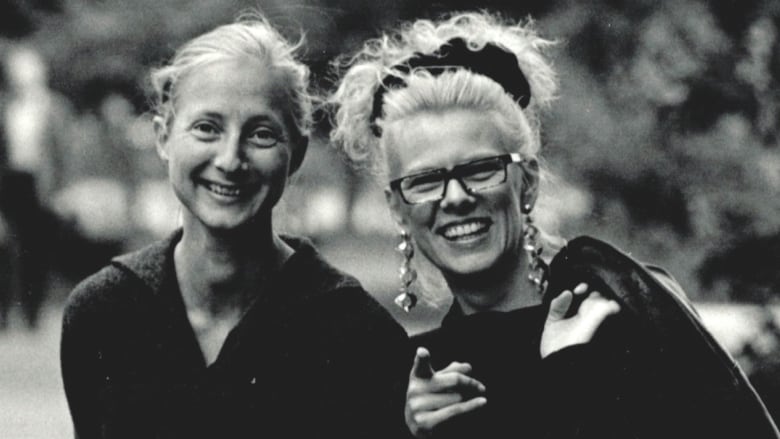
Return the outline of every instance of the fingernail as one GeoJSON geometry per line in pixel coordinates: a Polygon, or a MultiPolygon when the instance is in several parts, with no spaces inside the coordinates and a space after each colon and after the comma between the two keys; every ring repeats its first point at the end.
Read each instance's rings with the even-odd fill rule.
{"type": "Polygon", "coordinates": [[[588,286],[586,283],[580,283],[575,288],[573,292],[578,294],[583,293],[587,290],[588,286]]]}
{"type": "Polygon", "coordinates": [[[485,392],[486,388],[483,384],[479,384],[478,386],[478,390],[481,392],[485,392]]]}

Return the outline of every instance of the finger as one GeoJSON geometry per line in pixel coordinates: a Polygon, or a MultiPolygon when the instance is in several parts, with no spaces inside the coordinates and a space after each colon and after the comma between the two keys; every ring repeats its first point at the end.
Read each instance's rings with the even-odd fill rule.
{"type": "Polygon", "coordinates": [[[469,363],[453,362],[438,372],[458,372],[464,374],[468,374],[472,371],[472,367],[469,363]]]}
{"type": "Polygon", "coordinates": [[[417,413],[413,417],[414,422],[421,428],[430,431],[440,424],[453,418],[475,410],[485,405],[488,401],[483,397],[477,397],[464,402],[451,405],[435,411],[417,413]]]}
{"type": "Polygon", "coordinates": [[[431,378],[434,374],[434,370],[431,364],[431,356],[428,350],[423,347],[418,347],[415,356],[410,376],[414,378],[419,378],[424,379],[431,378]]]}
{"type": "Polygon", "coordinates": [[[588,284],[583,282],[581,283],[580,283],[574,288],[573,293],[576,295],[580,295],[588,291],[588,284]]]}
{"type": "Polygon", "coordinates": [[[602,314],[606,316],[616,313],[620,310],[619,304],[614,300],[607,298],[597,291],[593,291],[582,303],[580,306],[580,313],[584,315],[591,314],[602,314]]]}
{"type": "Polygon", "coordinates": [[[410,398],[408,402],[408,406],[412,413],[416,413],[424,411],[434,411],[463,401],[464,397],[458,393],[451,392],[447,393],[432,394],[430,393],[410,398]]]}
{"type": "Polygon", "coordinates": [[[547,319],[555,321],[563,319],[568,311],[570,307],[573,300],[573,294],[570,290],[565,290],[555,298],[551,301],[547,319]]]}
{"type": "Polygon", "coordinates": [[[587,304],[583,302],[585,306],[581,307],[579,313],[583,323],[582,331],[586,333],[595,332],[598,327],[611,315],[618,313],[620,310],[620,306],[616,301],[604,298],[600,295],[586,299],[587,304]]]}
{"type": "Polygon", "coordinates": [[[431,380],[428,389],[431,392],[436,393],[459,392],[457,393],[477,392],[481,393],[485,391],[485,386],[479,381],[465,374],[458,372],[436,372],[431,380]]]}

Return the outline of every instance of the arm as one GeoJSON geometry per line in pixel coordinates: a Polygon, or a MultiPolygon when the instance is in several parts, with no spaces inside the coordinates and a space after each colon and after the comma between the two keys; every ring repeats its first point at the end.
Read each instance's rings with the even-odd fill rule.
{"type": "Polygon", "coordinates": [[[618,303],[606,298],[596,291],[590,291],[587,284],[581,283],[571,290],[565,290],[551,302],[540,345],[540,354],[543,359],[543,378],[546,390],[542,403],[549,415],[545,429],[549,438],[581,438],[624,437],[628,431],[625,417],[621,416],[619,398],[615,398],[615,378],[619,373],[599,349],[598,344],[593,342],[593,337],[609,317],[621,311],[618,303]]]}
{"type": "Polygon", "coordinates": [[[83,283],[72,292],[64,313],[60,349],[61,369],[64,388],[74,426],[75,436],[80,439],[101,438],[100,406],[100,392],[102,374],[100,364],[100,352],[95,338],[100,332],[94,314],[91,310],[94,301],[90,300],[90,288],[83,283]]]}
{"type": "Polygon", "coordinates": [[[333,359],[328,385],[332,394],[330,406],[326,407],[327,429],[331,435],[346,439],[362,439],[367,438],[394,439],[407,437],[403,414],[404,396],[408,378],[408,369],[411,363],[409,341],[405,332],[379,304],[365,298],[367,294],[361,289],[354,288],[331,295],[323,312],[327,315],[349,316],[340,320],[337,333],[327,334],[328,341],[335,341],[336,352],[330,354],[333,359]]]}

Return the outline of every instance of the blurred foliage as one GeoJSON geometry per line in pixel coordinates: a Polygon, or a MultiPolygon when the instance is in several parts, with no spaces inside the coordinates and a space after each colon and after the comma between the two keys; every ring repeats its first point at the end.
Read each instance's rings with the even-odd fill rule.
{"type": "Polygon", "coordinates": [[[181,42],[217,24],[227,22],[247,7],[259,7],[291,38],[306,33],[306,58],[323,88],[333,79],[327,64],[336,55],[356,48],[364,39],[401,20],[459,9],[488,8],[519,18],[532,14],[543,34],[561,41],[554,58],[563,81],[559,100],[545,122],[546,155],[559,177],[588,195],[587,211],[561,225],[564,236],[589,233],[614,241],[640,258],[667,266],[694,298],[764,301],[780,292],[780,149],[777,142],[780,113],[780,2],[773,0],[663,0],[594,0],[586,3],[568,0],[514,2],[449,0],[410,0],[374,2],[359,0],[219,0],[133,0],[6,0],[0,11],[6,39],[29,38],[43,51],[51,65],[53,87],[68,97],[80,111],[94,108],[110,93],[118,92],[130,99],[138,111],[147,110],[143,89],[148,68],[166,59],[181,42]]]}
{"type": "Polygon", "coordinates": [[[567,7],[566,12],[545,22],[544,31],[561,36],[565,46],[559,64],[563,85],[561,99],[547,124],[548,154],[561,174],[577,180],[594,194],[593,212],[567,228],[610,237],[646,260],[656,261],[670,269],[694,296],[711,299],[730,298],[765,302],[771,292],[780,292],[780,238],[780,150],[777,143],[780,42],[777,37],[780,12],[778,2],[705,2],[697,1],[637,3],[605,1],[567,7]]]}

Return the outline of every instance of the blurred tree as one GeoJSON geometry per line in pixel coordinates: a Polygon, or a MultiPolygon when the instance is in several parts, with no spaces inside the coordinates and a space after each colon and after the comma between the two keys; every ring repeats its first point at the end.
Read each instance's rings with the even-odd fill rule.
{"type": "Polygon", "coordinates": [[[36,29],[36,24],[45,13],[60,12],[62,8],[62,0],[5,0],[0,5],[0,36],[11,38],[19,38],[27,36],[36,29]]]}
{"type": "Polygon", "coordinates": [[[780,286],[772,276],[755,276],[747,264],[736,264],[729,271],[707,265],[734,259],[729,252],[750,247],[754,253],[753,263],[763,260],[776,265],[766,245],[757,242],[771,241],[780,228],[780,201],[776,195],[780,191],[776,134],[778,123],[778,50],[777,26],[780,16],[776,2],[752,1],[743,3],[698,1],[628,2],[602,0],[585,6],[568,3],[563,12],[549,22],[553,34],[564,35],[564,51],[559,62],[564,87],[561,99],[547,126],[550,155],[565,176],[588,187],[594,195],[593,212],[579,223],[570,225],[571,230],[604,232],[646,259],[671,261],[682,272],[685,286],[696,297],[700,285],[693,273],[702,274],[702,294],[712,298],[744,289],[744,279],[754,277],[756,294],[739,294],[740,299],[764,300],[766,290],[780,292],[780,286]],[[704,273],[726,273],[724,282],[734,284],[719,292],[707,291],[713,286],[704,273]],[[720,255],[705,262],[707,254],[720,255]]]}

